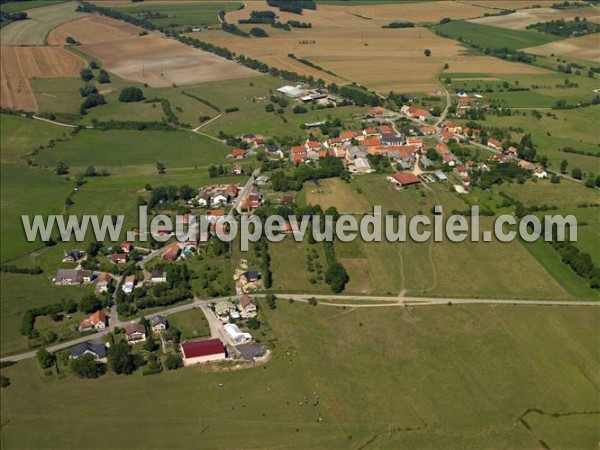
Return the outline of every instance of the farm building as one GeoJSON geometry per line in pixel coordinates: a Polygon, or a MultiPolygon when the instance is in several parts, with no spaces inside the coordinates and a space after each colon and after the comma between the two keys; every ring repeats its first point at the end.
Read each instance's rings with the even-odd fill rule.
{"type": "Polygon", "coordinates": [[[237,325],[232,323],[229,323],[223,326],[225,330],[231,338],[236,344],[250,341],[252,338],[251,334],[242,332],[237,325]]]}
{"type": "Polygon", "coordinates": [[[306,94],[306,90],[305,90],[299,85],[295,87],[287,85],[277,89],[277,91],[289,97],[294,98],[298,98],[302,97],[306,94]]]}
{"type": "Polygon", "coordinates": [[[87,283],[91,282],[92,274],[89,270],[58,269],[55,277],[53,281],[55,285],[78,285],[83,283],[87,283]]]}
{"type": "Polygon", "coordinates": [[[394,184],[400,187],[402,187],[418,183],[420,182],[418,177],[411,173],[399,173],[388,176],[387,179],[394,184]]]}
{"type": "Polygon", "coordinates": [[[184,366],[190,366],[195,364],[213,361],[224,360],[227,356],[225,347],[224,346],[220,339],[211,339],[207,340],[184,342],[181,346],[183,362],[184,366]]]}

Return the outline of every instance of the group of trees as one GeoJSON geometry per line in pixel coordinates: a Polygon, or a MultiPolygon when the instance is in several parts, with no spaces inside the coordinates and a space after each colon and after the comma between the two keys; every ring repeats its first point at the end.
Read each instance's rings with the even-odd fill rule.
{"type": "Polygon", "coordinates": [[[272,188],[276,191],[300,190],[306,181],[337,177],[341,176],[345,169],[340,159],[329,155],[318,162],[318,167],[314,167],[307,165],[302,165],[288,173],[281,171],[277,171],[272,174],[271,179],[272,188]]]}
{"type": "Polygon", "coordinates": [[[122,89],[119,95],[118,100],[121,102],[129,103],[130,102],[136,102],[143,101],[145,98],[142,90],[139,88],[131,86],[132,87],[126,87],[122,89]]]}
{"type": "Polygon", "coordinates": [[[314,0],[267,0],[267,4],[272,7],[277,7],[280,11],[285,12],[289,12],[293,13],[302,14],[303,9],[307,9],[316,10],[318,6],[314,0]]]}
{"type": "Polygon", "coordinates": [[[565,38],[573,36],[582,36],[588,34],[595,33],[600,31],[600,25],[587,21],[586,18],[580,19],[579,17],[575,17],[573,21],[566,21],[563,19],[552,20],[548,22],[540,22],[526,26],[527,29],[535,29],[541,32],[558,36],[565,38]]]}
{"type": "Polygon", "coordinates": [[[165,186],[160,186],[152,189],[151,196],[148,205],[153,208],[162,203],[169,203],[163,206],[167,206],[180,199],[185,200],[191,200],[196,194],[196,190],[185,183],[179,187],[173,185],[165,186]]]}

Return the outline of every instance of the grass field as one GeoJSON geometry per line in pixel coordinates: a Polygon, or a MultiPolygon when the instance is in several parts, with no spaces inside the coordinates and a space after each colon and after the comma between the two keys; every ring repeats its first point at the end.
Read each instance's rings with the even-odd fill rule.
{"type": "Polygon", "coordinates": [[[185,311],[168,316],[167,320],[170,327],[174,327],[181,331],[181,341],[209,337],[210,335],[210,328],[207,320],[203,312],[199,309],[190,309],[192,310],[185,311]]]}
{"type": "Polygon", "coordinates": [[[46,436],[46,448],[137,446],[196,448],[200,440],[207,447],[228,446],[238,448],[374,447],[381,448],[534,448],[543,440],[552,448],[595,442],[599,439],[595,416],[562,418],[526,416],[531,431],[515,420],[531,407],[548,412],[573,413],[596,410],[600,354],[596,345],[600,320],[598,311],[582,308],[524,308],[507,306],[345,309],[327,306],[312,307],[280,301],[276,311],[264,310],[278,338],[271,361],[266,366],[244,371],[214,372],[188,369],[151,376],[118,377],[110,373],[97,380],[43,378],[31,360],[2,370],[2,374],[10,378],[12,384],[2,392],[3,442],[7,448],[37,448],[40,440],[31,431],[32,427],[46,436]],[[103,441],[89,440],[85,432],[90,423],[102,422],[103,441]],[[231,433],[231,423],[244,424],[236,433],[231,433]],[[160,413],[154,406],[161,403],[160,413]]]}
{"type": "MultiPolygon", "coordinates": [[[[0,354],[5,355],[27,351],[29,347],[27,338],[20,333],[23,313],[30,308],[57,303],[64,299],[71,299],[78,301],[86,292],[90,292],[91,287],[51,286],[48,279],[53,277],[55,273],[44,273],[40,275],[27,275],[7,273],[0,274],[2,302],[0,302],[1,346],[0,354]]],[[[42,327],[45,321],[40,319],[42,327]]]]}
{"type": "Polygon", "coordinates": [[[558,40],[558,37],[533,30],[510,30],[498,27],[463,21],[453,21],[440,25],[436,25],[435,29],[454,39],[461,37],[473,43],[477,43],[483,48],[502,48],[507,47],[514,50],[545,44],[558,40]]]}
{"type": "Polygon", "coordinates": [[[348,184],[340,179],[336,178],[321,181],[321,185],[317,187],[311,182],[307,182],[304,188],[306,192],[306,203],[314,205],[319,204],[324,210],[332,206],[337,208],[339,213],[356,214],[360,214],[372,212],[372,208],[368,201],[362,196],[357,194],[348,184]]]}
{"type": "Polygon", "coordinates": [[[76,12],[76,4],[72,2],[61,3],[51,2],[50,6],[38,7],[28,12],[28,19],[14,22],[2,28],[0,32],[0,38],[3,46],[14,45],[44,45],[48,34],[51,30],[64,23],[84,16],[84,14],[76,12]]]}
{"type": "Polygon", "coordinates": [[[230,151],[227,146],[204,136],[184,131],[131,131],[127,130],[109,131],[83,130],[76,138],[59,144],[51,151],[42,151],[38,156],[39,163],[50,168],[54,167],[59,160],[65,161],[72,169],[74,173],[90,165],[109,168],[114,175],[156,174],[156,162],[161,161],[169,168],[199,167],[221,162],[225,163],[225,156],[230,151]]]}
{"type": "MultiPolygon", "coordinates": [[[[463,89],[469,92],[476,90],[487,100],[496,100],[501,106],[516,108],[549,108],[554,106],[558,100],[565,100],[569,105],[590,100],[595,95],[593,91],[600,87],[600,80],[573,74],[544,73],[536,74],[500,74],[490,71],[487,76],[494,79],[474,79],[460,80],[460,78],[481,78],[479,77],[469,77],[464,74],[441,73],[441,79],[452,78],[451,89],[463,89]],[[501,85],[506,81],[511,87],[525,88],[529,91],[509,91],[501,85]],[[565,79],[578,86],[565,87],[565,79]],[[489,89],[494,92],[483,92],[489,89]]],[[[593,114],[578,111],[574,113],[585,120],[593,114]]],[[[557,114],[563,114],[563,111],[558,111],[557,114]]]]}
{"type": "Polygon", "coordinates": [[[50,140],[54,139],[65,138],[69,132],[66,128],[61,127],[40,121],[32,120],[17,116],[3,114],[0,117],[3,131],[0,135],[0,145],[2,149],[0,162],[5,163],[23,163],[23,158],[40,145],[46,145],[50,140]]]}
{"type": "MultiPolygon", "coordinates": [[[[528,111],[526,116],[521,115],[508,117],[492,117],[487,121],[494,126],[503,128],[514,127],[520,127],[527,133],[531,133],[533,141],[538,147],[539,155],[546,155],[549,159],[551,169],[559,171],[561,160],[565,159],[570,163],[567,169],[569,173],[574,167],[578,167],[587,172],[596,173],[600,168],[600,159],[596,157],[559,151],[565,147],[572,147],[579,151],[598,153],[597,138],[594,126],[600,106],[594,106],[581,110],[576,109],[560,111],[551,111],[557,118],[544,116],[545,111],[540,111],[544,117],[539,120],[531,116],[528,111]]],[[[518,143],[522,134],[512,132],[512,136],[518,143]]],[[[580,189],[574,188],[574,192],[580,192],[580,189]]]]}
{"type": "Polygon", "coordinates": [[[230,134],[237,135],[248,133],[262,134],[266,136],[304,136],[305,132],[299,129],[301,124],[338,117],[347,123],[348,127],[352,127],[352,115],[364,115],[365,108],[350,106],[318,110],[309,108],[307,113],[301,114],[292,114],[293,103],[286,107],[284,112],[285,122],[273,113],[265,113],[265,107],[270,101],[268,97],[287,82],[266,75],[262,77],[200,84],[193,86],[187,86],[182,88],[185,92],[195,95],[216,105],[223,111],[227,108],[238,107],[239,111],[228,113],[223,113],[221,117],[203,127],[202,131],[215,135],[222,131],[230,134]]]}
{"type": "Polygon", "coordinates": [[[147,2],[149,4],[137,5],[123,5],[123,8],[117,8],[120,12],[140,18],[148,17],[148,13],[165,15],[161,18],[149,18],[148,20],[158,27],[199,27],[205,25],[218,24],[218,13],[221,11],[230,11],[242,8],[244,4],[235,2],[209,2],[162,4],[154,4],[147,2]]]}

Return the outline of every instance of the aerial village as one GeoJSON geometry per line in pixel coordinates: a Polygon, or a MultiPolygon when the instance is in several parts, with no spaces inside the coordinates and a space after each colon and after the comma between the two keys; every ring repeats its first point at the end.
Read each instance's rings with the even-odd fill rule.
{"type": "MultiPolygon", "coordinates": [[[[76,263],[76,269],[59,269],[52,282],[57,285],[81,285],[94,284],[96,292],[113,300],[81,321],[78,329],[81,334],[121,332],[126,343],[134,345],[157,339],[165,353],[180,355],[182,366],[225,360],[260,362],[269,357],[269,349],[257,341],[250,331],[258,313],[258,303],[251,293],[262,290],[262,275],[245,260],[241,260],[232,280],[235,286],[235,295],[218,298],[213,301],[192,300],[194,306],[203,312],[209,324],[211,337],[180,342],[176,334],[170,332],[168,312],[146,316],[141,322],[121,322],[114,301],[117,296],[136,297],[136,292],[174,285],[163,265],[153,265],[150,261],[154,258],[166,263],[184,260],[196,254],[216,233],[218,220],[233,213],[251,215],[268,201],[262,190],[268,189],[269,177],[255,172],[246,183],[217,184],[196,188],[182,203],[192,212],[179,216],[179,225],[188,226],[192,216],[203,217],[209,224],[208,230],[198,231],[197,238],[182,242],[170,241],[158,248],[145,247],[126,241],[117,247],[95,249],[94,259],[101,255],[104,259],[100,265],[89,266],[86,251],[75,249],[64,252],[63,263],[76,263]],[[101,270],[108,265],[118,268],[114,270],[101,270]]],[[[366,108],[362,129],[341,130],[336,137],[318,137],[310,131],[319,127],[323,122],[304,124],[307,135],[305,143],[284,148],[269,142],[267,137],[250,133],[235,137],[241,147],[233,147],[228,157],[233,164],[227,175],[242,176],[249,169],[243,162],[263,151],[268,160],[280,161],[292,167],[308,164],[316,165],[326,157],[338,158],[352,177],[375,172],[373,158],[386,158],[393,170],[386,178],[400,194],[403,189],[422,183],[451,183],[451,188],[459,194],[468,194],[473,172],[488,172],[491,165],[514,162],[540,180],[549,176],[544,169],[530,162],[519,159],[515,146],[505,146],[492,136],[482,136],[482,130],[459,125],[446,118],[448,110],[440,117],[419,106],[403,106],[398,112],[377,106],[366,108]],[[454,143],[474,145],[490,152],[486,161],[463,160],[451,151],[454,143]]],[[[345,100],[322,90],[308,90],[299,85],[279,88],[279,93],[301,104],[310,103],[332,108],[345,100]]],[[[106,344],[99,339],[82,343],[70,349],[70,359],[90,354],[96,362],[106,362],[106,344]]],[[[464,118],[468,110],[489,108],[480,95],[471,97],[460,92],[454,116],[464,118]]],[[[170,227],[152,231],[154,237],[172,237],[176,231],[170,227]]],[[[282,195],[279,202],[293,202],[293,195],[282,195]]],[[[149,234],[136,228],[134,235],[149,234]]],[[[285,227],[284,233],[292,232],[291,227],[285,227]]]]}

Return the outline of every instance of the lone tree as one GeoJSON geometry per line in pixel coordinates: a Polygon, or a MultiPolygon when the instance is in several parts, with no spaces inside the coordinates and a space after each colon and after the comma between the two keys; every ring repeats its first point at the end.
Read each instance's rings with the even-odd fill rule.
{"type": "Polygon", "coordinates": [[[90,354],[86,354],[78,358],[71,360],[70,367],[74,374],[80,378],[97,378],[104,373],[104,365],[99,364],[95,361],[94,357],[90,354]]]}
{"type": "Polygon", "coordinates": [[[55,170],[58,175],[65,175],[69,173],[69,168],[65,162],[61,160],[57,163],[55,170]]]}
{"type": "Polygon", "coordinates": [[[577,167],[572,169],[572,176],[573,178],[581,180],[583,176],[582,170],[579,168],[577,167]]]}
{"type": "Polygon", "coordinates": [[[164,164],[160,162],[157,162],[156,165],[157,170],[158,174],[162,175],[165,174],[166,170],[166,168],[164,164]]]}
{"type": "Polygon", "coordinates": [[[144,100],[144,95],[142,90],[136,87],[125,87],[120,93],[118,98],[120,102],[138,102],[144,100]]]}
{"type": "Polygon", "coordinates": [[[42,348],[37,351],[36,356],[37,359],[40,365],[43,369],[46,369],[50,367],[54,364],[54,356],[45,349],[43,348],[42,348]]]}
{"type": "Polygon", "coordinates": [[[108,359],[110,366],[115,373],[128,375],[132,373],[136,370],[136,364],[129,345],[125,341],[120,341],[108,350],[108,359]]]}
{"type": "Polygon", "coordinates": [[[430,57],[432,53],[430,49],[425,49],[424,54],[426,57],[430,57]]]}
{"type": "Polygon", "coordinates": [[[566,159],[562,161],[560,165],[560,170],[563,174],[567,172],[568,162],[566,159]]]}

